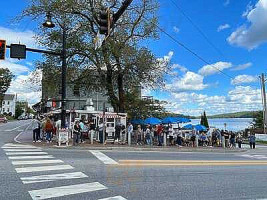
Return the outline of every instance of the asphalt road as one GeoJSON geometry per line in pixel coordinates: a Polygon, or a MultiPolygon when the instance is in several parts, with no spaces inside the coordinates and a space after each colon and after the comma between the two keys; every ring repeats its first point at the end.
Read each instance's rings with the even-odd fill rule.
{"type": "Polygon", "coordinates": [[[28,144],[18,144],[13,141],[16,136],[29,126],[30,121],[16,121],[5,124],[0,124],[0,164],[0,199],[6,200],[55,199],[65,199],[73,200],[90,199],[94,200],[105,199],[129,200],[134,199],[160,199],[164,200],[175,199],[267,199],[267,174],[267,148],[259,148],[238,153],[176,152],[146,151],[104,150],[100,151],[71,147],[67,148],[47,147],[37,148],[28,144]]]}

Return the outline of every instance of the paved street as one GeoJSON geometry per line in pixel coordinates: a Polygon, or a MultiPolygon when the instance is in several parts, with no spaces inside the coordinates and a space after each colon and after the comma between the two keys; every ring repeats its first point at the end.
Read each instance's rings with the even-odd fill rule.
{"type": "Polygon", "coordinates": [[[0,125],[1,148],[0,153],[1,162],[0,181],[0,193],[1,199],[17,199],[21,200],[34,199],[90,199],[94,200],[103,199],[115,199],[119,200],[128,199],[223,199],[267,199],[266,181],[267,159],[267,148],[262,147],[251,151],[221,153],[217,152],[182,152],[154,151],[92,150],[85,148],[79,148],[35,147],[30,144],[19,144],[14,142],[14,138],[29,126],[30,121],[15,121],[0,125]]]}

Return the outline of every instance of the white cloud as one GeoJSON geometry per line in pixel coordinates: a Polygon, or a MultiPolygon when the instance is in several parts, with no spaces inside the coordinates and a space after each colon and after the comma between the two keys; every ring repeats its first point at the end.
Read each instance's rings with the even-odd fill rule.
{"type": "Polygon", "coordinates": [[[261,44],[267,42],[267,28],[266,30],[267,24],[267,1],[265,0],[259,0],[258,2],[253,9],[248,11],[249,12],[242,15],[247,17],[247,19],[248,25],[243,25],[237,28],[236,31],[231,34],[227,39],[228,42],[232,45],[236,45],[242,47],[244,47],[250,50],[254,49],[260,45],[261,44]]]}
{"type": "Polygon", "coordinates": [[[36,71],[27,73],[29,74],[27,75],[18,75],[11,83],[10,87],[7,92],[8,93],[15,93],[18,95],[18,99],[21,100],[28,101],[29,104],[34,104],[40,101],[41,97],[41,88],[40,88],[42,76],[42,72],[39,70],[36,71]],[[34,78],[35,82],[32,81],[32,82],[29,80],[33,80],[34,78]]]}
{"type": "Polygon", "coordinates": [[[242,17],[247,17],[250,12],[254,7],[253,8],[252,2],[248,2],[250,3],[247,5],[246,11],[243,12],[242,17]]]}
{"type": "Polygon", "coordinates": [[[0,26],[1,39],[5,39],[7,42],[7,44],[15,43],[19,44],[18,43],[24,44],[28,47],[36,47],[38,46],[34,38],[35,34],[33,31],[21,31],[13,30],[8,28],[2,27],[0,26]]]}
{"type": "Polygon", "coordinates": [[[231,84],[234,85],[241,85],[247,83],[251,83],[259,81],[257,80],[259,79],[255,76],[247,75],[239,75],[235,77],[235,78],[231,80],[231,84]]]}
{"type": "Polygon", "coordinates": [[[206,65],[204,66],[200,69],[199,69],[198,73],[204,76],[212,75],[215,74],[219,73],[225,69],[230,68],[232,67],[232,63],[226,62],[220,62],[222,61],[209,65],[206,65]]]}
{"type": "Polygon", "coordinates": [[[196,91],[205,89],[208,85],[203,83],[203,81],[204,77],[200,75],[193,72],[188,71],[183,77],[173,81],[171,84],[167,84],[166,87],[167,90],[175,92],[180,91],[196,91]]]}
{"type": "Polygon", "coordinates": [[[248,63],[242,64],[235,67],[230,70],[232,71],[237,71],[246,69],[252,66],[252,63],[250,62],[248,63]]]}
{"type": "Polygon", "coordinates": [[[178,69],[182,72],[185,73],[189,70],[187,68],[181,65],[177,64],[173,64],[171,68],[172,70],[177,69],[178,69]]]}
{"type": "Polygon", "coordinates": [[[175,33],[179,33],[180,31],[180,29],[178,27],[174,26],[173,29],[175,33]]]}
{"type": "Polygon", "coordinates": [[[200,94],[193,92],[192,93],[188,92],[171,92],[172,98],[169,98],[170,103],[167,109],[173,112],[191,115],[195,115],[199,116],[201,112],[205,111],[211,115],[215,114],[236,112],[243,111],[253,111],[258,110],[262,108],[260,89],[254,89],[249,86],[237,86],[231,90],[224,96],[217,96],[219,95],[210,96],[206,94],[200,94]]]}
{"type": "Polygon", "coordinates": [[[230,27],[230,25],[228,24],[223,24],[225,25],[221,25],[217,28],[217,32],[219,32],[225,29],[231,28],[230,27]]]}
{"type": "Polygon", "coordinates": [[[8,60],[4,60],[0,61],[0,68],[8,68],[13,74],[14,75],[18,75],[26,73],[27,73],[31,70],[27,67],[19,64],[17,64],[8,60]]]}

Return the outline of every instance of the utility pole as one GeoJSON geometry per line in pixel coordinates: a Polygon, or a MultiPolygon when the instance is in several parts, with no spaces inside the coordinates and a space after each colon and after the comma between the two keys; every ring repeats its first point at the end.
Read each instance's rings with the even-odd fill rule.
{"type": "Polygon", "coordinates": [[[263,122],[264,134],[266,134],[266,123],[267,115],[266,102],[266,98],[265,83],[265,75],[262,73],[260,77],[261,81],[261,91],[262,95],[263,109],[263,122]]]}

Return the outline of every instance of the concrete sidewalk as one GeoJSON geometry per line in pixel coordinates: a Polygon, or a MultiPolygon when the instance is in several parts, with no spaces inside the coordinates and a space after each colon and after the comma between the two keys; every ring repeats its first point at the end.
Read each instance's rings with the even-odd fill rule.
{"type": "Polygon", "coordinates": [[[56,138],[52,138],[52,143],[46,143],[46,141],[39,142],[33,143],[32,140],[32,131],[30,127],[27,127],[25,130],[16,137],[16,141],[20,143],[29,144],[39,147],[45,148],[70,148],[89,150],[106,150],[127,151],[151,151],[182,152],[208,152],[225,153],[229,153],[244,152],[248,150],[247,148],[238,149],[238,148],[229,149],[229,148],[225,149],[218,147],[194,147],[196,148],[190,147],[181,147],[175,146],[169,147],[171,146],[163,147],[162,146],[136,145],[134,144],[130,146],[128,146],[128,144],[121,145],[123,144],[108,144],[104,145],[102,144],[96,143],[92,145],[89,140],[76,146],[72,146],[72,139],[70,139],[69,144],[69,146],[67,147],[63,144],[60,147],[57,145],[56,138]]]}

